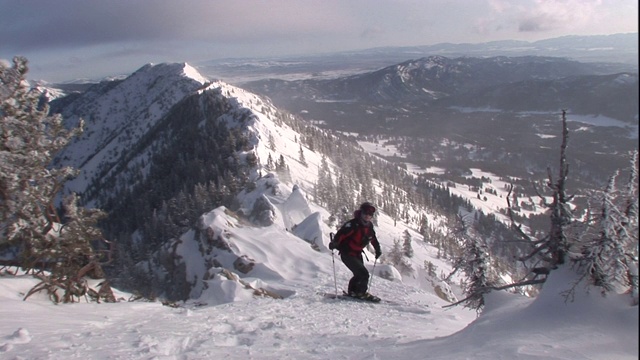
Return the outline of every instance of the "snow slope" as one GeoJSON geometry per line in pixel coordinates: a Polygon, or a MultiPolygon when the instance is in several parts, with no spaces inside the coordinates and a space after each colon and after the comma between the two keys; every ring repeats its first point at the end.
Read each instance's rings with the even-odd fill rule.
{"type": "MultiPolygon", "coordinates": [[[[318,292],[334,291],[331,271],[310,271],[306,268],[295,276],[294,293],[283,299],[256,297],[215,305],[206,305],[207,301],[217,302],[213,295],[206,295],[197,302],[190,302],[176,308],[165,306],[158,302],[121,302],[113,304],[82,303],[71,305],[53,305],[38,293],[24,302],[21,297],[36,283],[32,278],[1,276],[0,284],[0,358],[7,359],[282,359],[601,359],[638,359],[638,307],[630,307],[625,298],[614,297],[603,299],[597,294],[582,295],[573,303],[565,304],[560,296],[552,291],[544,292],[535,301],[504,293],[493,294],[488,298],[486,311],[475,320],[475,313],[461,308],[443,309],[444,302],[432,294],[395,282],[374,277],[371,291],[392,302],[376,304],[323,298],[318,292]]],[[[338,284],[344,285],[348,278],[346,268],[336,263],[338,284]]],[[[331,254],[316,255],[323,270],[331,269],[331,254]]],[[[280,246],[263,247],[266,256],[278,257],[280,246]]],[[[559,275],[551,290],[557,290],[557,285],[566,285],[566,276],[559,275]]],[[[232,297],[237,287],[221,284],[220,288],[232,297]]],[[[221,283],[238,284],[231,280],[220,280],[221,283]]],[[[118,293],[122,299],[128,299],[128,294],[118,293]]],[[[275,238],[272,243],[290,240],[275,238]]],[[[247,236],[255,236],[250,232],[242,232],[247,236]]]]}

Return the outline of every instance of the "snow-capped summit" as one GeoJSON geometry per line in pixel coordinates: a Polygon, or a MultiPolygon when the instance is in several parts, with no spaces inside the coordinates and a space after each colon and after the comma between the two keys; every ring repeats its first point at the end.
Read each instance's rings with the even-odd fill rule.
{"type": "Polygon", "coordinates": [[[192,66],[185,62],[186,63],[163,63],[157,64],[149,63],[145,65],[131,75],[134,76],[143,74],[153,76],[151,77],[166,76],[183,76],[191,79],[203,84],[204,84],[210,81],[202,75],[192,66]]]}
{"type": "Polygon", "coordinates": [[[85,132],[57,157],[60,164],[69,165],[81,169],[81,174],[69,184],[69,189],[82,194],[99,177],[103,177],[121,161],[131,157],[128,155],[152,130],[156,129],[160,122],[174,106],[209,82],[192,67],[184,62],[180,64],[147,64],[123,80],[103,82],[95,85],[68,105],[63,108],[62,114],[68,126],[76,126],[80,118],[85,119],[85,132]]]}

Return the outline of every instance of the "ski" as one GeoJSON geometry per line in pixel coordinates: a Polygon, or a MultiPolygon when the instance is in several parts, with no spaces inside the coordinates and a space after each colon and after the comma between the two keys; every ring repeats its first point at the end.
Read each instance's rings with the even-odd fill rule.
{"type": "Polygon", "coordinates": [[[344,292],[343,291],[343,296],[356,300],[364,301],[369,302],[377,303],[381,301],[381,298],[378,297],[370,294],[365,298],[358,297],[349,295],[348,293],[344,292]]]}
{"type": "Polygon", "coordinates": [[[377,303],[381,302],[385,302],[387,301],[383,301],[378,297],[373,295],[369,298],[362,298],[351,296],[347,293],[343,291],[343,293],[341,294],[329,293],[324,293],[323,296],[327,298],[334,299],[349,300],[366,302],[377,303]]]}

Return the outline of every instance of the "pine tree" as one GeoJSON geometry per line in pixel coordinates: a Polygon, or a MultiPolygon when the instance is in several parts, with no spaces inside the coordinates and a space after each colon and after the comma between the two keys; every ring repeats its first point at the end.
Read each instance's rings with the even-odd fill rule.
{"type": "Polygon", "coordinates": [[[40,94],[29,87],[25,77],[28,70],[26,58],[15,57],[11,69],[0,63],[0,251],[11,253],[19,265],[28,271],[50,269],[50,276],[41,275],[42,283],[38,284],[27,296],[38,290],[47,290],[54,301],[70,301],[87,290],[83,277],[90,268],[99,272],[99,260],[91,245],[91,241],[103,239],[95,224],[104,214],[96,210],[79,209],[76,205],[77,198],[74,193],[63,201],[67,217],[62,221],[54,202],[61,191],[64,181],[76,174],[76,170],[69,167],[60,168],[50,167],[53,158],[74,136],[80,133],[82,125],[70,131],[65,129],[60,115],[49,115],[49,106],[42,102],[40,94]],[[66,291],[61,300],[56,292],[58,286],[66,291]]]}
{"type": "Polygon", "coordinates": [[[544,283],[545,279],[536,279],[537,274],[545,274],[563,264],[568,260],[578,264],[580,278],[572,287],[562,293],[568,300],[572,297],[577,285],[586,277],[605,294],[619,287],[629,290],[637,304],[638,273],[637,248],[637,200],[638,196],[637,173],[637,154],[633,154],[630,181],[623,193],[616,189],[616,175],[612,176],[607,187],[601,194],[593,197],[599,202],[594,214],[588,213],[586,222],[575,221],[570,205],[573,196],[567,194],[566,184],[569,170],[566,155],[568,140],[568,133],[566,111],[562,111],[562,141],[560,151],[559,174],[555,182],[549,168],[547,187],[552,191],[550,204],[538,193],[541,199],[541,204],[549,210],[550,218],[550,231],[535,238],[528,234],[515,222],[510,200],[511,192],[507,197],[512,227],[517,234],[533,246],[533,250],[518,259],[527,265],[534,264],[529,275],[533,274],[534,278],[526,278],[515,283],[492,288],[497,290],[544,283]],[[571,231],[582,229],[578,236],[571,231]]]}
{"type": "MultiPolygon", "coordinates": [[[[52,265],[50,278],[46,281],[58,285],[63,284],[64,292],[62,302],[75,302],[75,297],[83,296],[85,291],[89,291],[87,284],[83,281],[82,276],[89,275],[94,278],[105,278],[101,265],[112,260],[108,258],[111,254],[111,249],[105,249],[101,252],[96,251],[91,243],[101,244],[105,242],[101,231],[97,226],[98,221],[106,217],[106,213],[97,209],[88,209],[77,206],[77,195],[73,193],[63,199],[64,218],[63,225],[59,226],[57,239],[46,249],[48,258],[56,258],[56,262],[52,265]]],[[[105,300],[116,301],[111,293],[105,300]]],[[[105,280],[103,287],[107,284],[105,280]]]]}
{"type": "Polygon", "coordinates": [[[270,132],[268,136],[268,140],[269,148],[270,150],[275,152],[276,150],[275,140],[273,134],[271,133],[270,132]]]}
{"type": "Polygon", "coordinates": [[[414,254],[414,253],[411,242],[412,241],[412,237],[408,230],[405,229],[404,233],[403,234],[403,241],[404,239],[403,246],[403,252],[405,257],[412,258],[414,254]]]}
{"type": "MultiPolygon", "coordinates": [[[[356,206],[354,196],[355,192],[352,180],[348,175],[346,171],[342,171],[338,176],[335,193],[335,198],[333,199],[333,203],[330,208],[333,214],[338,214],[342,208],[352,209],[356,206]]],[[[341,221],[345,221],[348,219],[340,218],[341,221]]],[[[349,211],[347,216],[351,216],[351,211],[349,211]]]]}
{"type": "Polygon", "coordinates": [[[639,226],[638,228],[639,206],[638,160],[638,151],[634,151],[631,156],[629,171],[630,171],[623,195],[623,212],[625,219],[623,225],[627,229],[626,234],[630,236],[627,243],[632,245],[628,251],[625,259],[628,272],[628,282],[630,289],[630,293],[636,306],[639,301],[639,297],[638,288],[639,284],[638,263],[638,247],[632,244],[638,244],[639,226]]]}
{"type": "Polygon", "coordinates": [[[638,235],[637,220],[638,216],[636,211],[638,194],[637,175],[637,154],[633,155],[629,181],[622,190],[618,189],[617,182],[619,171],[615,172],[610,178],[605,190],[593,197],[599,204],[594,212],[592,222],[581,237],[582,256],[575,260],[581,268],[583,277],[588,277],[591,284],[600,288],[603,295],[616,291],[629,291],[636,303],[638,282],[637,267],[637,247],[638,235]]]}
{"type": "Polygon", "coordinates": [[[484,240],[479,237],[472,228],[472,224],[467,222],[462,217],[458,217],[458,224],[454,235],[465,245],[462,254],[456,259],[453,271],[448,275],[448,279],[460,270],[464,272],[466,277],[466,283],[464,287],[466,298],[457,303],[464,303],[464,306],[479,311],[484,307],[484,295],[493,289],[491,278],[489,273],[490,265],[490,259],[489,250],[484,240]]]}
{"type": "Polygon", "coordinates": [[[389,253],[385,258],[393,265],[403,274],[407,274],[413,271],[411,264],[405,259],[404,252],[403,248],[399,239],[394,239],[394,244],[389,253]]]}
{"type": "Polygon", "coordinates": [[[276,172],[280,177],[283,181],[290,181],[290,178],[291,179],[289,166],[286,163],[283,155],[281,154],[278,160],[275,165],[276,172]]]}
{"type": "Polygon", "coordinates": [[[432,262],[425,260],[424,263],[424,268],[427,272],[427,275],[430,277],[435,278],[437,274],[436,273],[436,267],[432,262]]]}
{"type": "Polygon", "coordinates": [[[616,199],[616,191],[615,181],[618,174],[617,172],[609,180],[607,187],[600,197],[601,205],[596,219],[597,235],[584,246],[584,257],[581,262],[586,269],[585,273],[591,278],[593,285],[601,288],[604,293],[614,290],[615,284],[625,277],[626,271],[621,260],[625,258],[625,251],[620,232],[625,230],[621,223],[622,215],[615,203],[616,199]]]}
{"type": "Polygon", "coordinates": [[[562,114],[563,132],[560,156],[559,175],[554,183],[550,170],[547,186],[553,190],[552,199],[552,203],[548,205],[550,212],[551,227],[549,233],[548,241],[543,246],[547,248],[546,253],[551,266],[556,266],[564,263],[570,246],[566,230],[573,220],[573,215],[571,211],[569,203],[573,197],[567,194],[566,184],[569,170],[569,166],[566,157],[566,149],[568,145],[568,130],[566,116],[566,111],[563,110],[562,114]]]}
{"type": "Polygon", "coordinates": [[[332,177],[331,171],[328,163],[326,157],[321,158],[321,164],[318,170],[318,181],[316,185],[316,201],[320,204],[324,205],[330,208],[333,202],[332,200],[335,195],[336,189],[332,177]]]}
{"type": "Polygon", "coordinates": [[[275,167],[273,159],[271,155],[271,153],[269,153],[267,160],[267,162],[265,166],[265,170],[270,172],[271,171],[275,170],[275,167]]]}
{"type": "Polygon", "coordinates": [[[400,242],[398,239],[394,239],[393,246],[386,257],[386,258],[391,264],[396,265],[400,263],[401,261],[402,256],[402,252],[400,242]]]}
{"type": "Polygon", "coordinates": [[[299,160],[302,165],[306,167],[308,166],[304,153],[304,151],[301,143],[299,146],[299,160]]]}
{"type": "Polygon", "coordinates": [[[24,77],[28,70],[26,59],[15,57],[13,68],[6,68],[0,64],[1,96],[1,138],[2,144],[0,150],[0,219],[2,226],[0,237],[1,244],[14,246],[18,245],[23,248],[24,259],[37,257],[36,253],[48,240],[48,234],[54,223],[60,222],[55,211],[54,199],[60,190],[63,181],[75,174],[72,168],[52,169],[47,168],[55,153],[65,145],[74,134],[63,129],[61,116],[47,116],[48,108],[40,106],[40,95],[29,88],[24,77]]]}
{"type": "Polygon", "coordinates": [[[428,218],[423,214],[422,213],[421,218],[419,223],[420,225],[419,232],[423,237],[423,241],[427,243],[431,242],[430,241],[429,236],[429,225],[428,218]]]}

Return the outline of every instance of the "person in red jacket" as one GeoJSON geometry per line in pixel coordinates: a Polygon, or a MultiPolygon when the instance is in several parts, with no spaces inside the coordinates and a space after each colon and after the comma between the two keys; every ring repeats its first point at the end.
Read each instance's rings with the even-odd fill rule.
{"type": "Polygon", "coordinates": [[[360,298],[367,300],[375,300],[379,298],[367,293],[368,287],[369,273],[364,264],[362,253],[364,249],[368,244],[372,244],[375,250],[375,258],[378,259],[381,255],[380,245],[377,239],[372,222],[372,219],[376,209],[371,203],[365,202],[354,213],[354,218],[342,225],[335,235],[329,249],[338,249],[343,263],[352,271],[353,275],[349,282],[348,289],[349,296],[360,298]]]}

